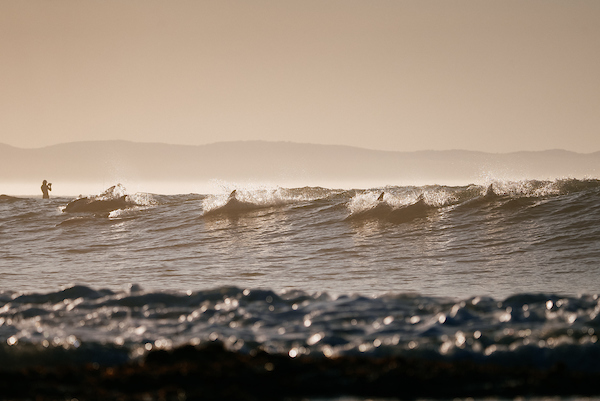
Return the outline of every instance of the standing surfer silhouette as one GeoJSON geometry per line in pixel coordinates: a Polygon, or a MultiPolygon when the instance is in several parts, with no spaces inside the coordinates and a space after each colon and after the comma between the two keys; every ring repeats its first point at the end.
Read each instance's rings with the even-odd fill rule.
{"type": "Polygon", "coordinates": [[[43,194],[43,199],[49,199],[49,191],[53,190],[51,189],[51,185],[53,184],[47,182],[47,180],[43,180],[41,187],[41,190],[43,194]]]}

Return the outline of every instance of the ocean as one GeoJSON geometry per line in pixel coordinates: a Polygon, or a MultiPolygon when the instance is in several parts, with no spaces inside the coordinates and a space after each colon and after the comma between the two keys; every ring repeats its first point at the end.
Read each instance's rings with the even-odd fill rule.
{"type": "Polygon", "coordinates": [[[98,195],[79,199],[0,196],[0,359],[5,378],[0,380],[0,390],[11,399],[201,399],[273,399],[357,397],[424,398],[545,396],[575,397],[600,395],[600,300],[600,181],[593,179],[565,179],[550,181],[493,182],[487,185],[399,187],[360,189],[238,187],[215,194],[166,195],[130,192],[119,184],[98,195]]]}

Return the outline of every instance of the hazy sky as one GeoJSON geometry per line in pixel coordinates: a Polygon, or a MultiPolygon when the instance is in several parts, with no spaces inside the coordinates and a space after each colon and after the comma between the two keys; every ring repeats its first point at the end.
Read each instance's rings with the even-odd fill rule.
{"type": "Polygon", "coordinates": [[[463,149],[499,152],[561,148],[582,152],[600,151],[600,1],[454,0],[359,0],[252,0],[171,1],[139,0],[0,0],[0,142],[21,147],[35,147],[80,140],[117,139],[197,145],[222,141],[254,139],[348,145],[386,150],[463,149]]]}

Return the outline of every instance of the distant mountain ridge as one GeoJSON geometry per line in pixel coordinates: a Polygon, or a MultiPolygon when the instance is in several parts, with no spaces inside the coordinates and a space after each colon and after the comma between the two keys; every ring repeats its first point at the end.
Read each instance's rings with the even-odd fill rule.
{"type": "Polygon", "coordinates": [[[204,182],[210,180],[245,182],[268,182],[283,186],[293,185],[322,186],[337,182],[341,184],[363,186],[477,183],[492,180],[551,179],[566,177],[582,178],[600,176],[600,152],[583,154],[560,150],[498,154],[461,150],[404,152],[371,150],[346,146],[254,141],[224,142],[195,146],[119,141],[99,141],[95,142],[75,142],[34,149],[24,149],[0,144],[0,182],[37,181],[46,178],[57,181],[114,183],[123,181],[160,182],[204,182]]]}

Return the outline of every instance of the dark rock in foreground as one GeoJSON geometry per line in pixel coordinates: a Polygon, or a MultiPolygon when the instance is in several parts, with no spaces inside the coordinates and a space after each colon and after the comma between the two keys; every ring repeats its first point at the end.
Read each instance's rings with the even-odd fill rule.
{"type": "Polygon", "coordinates": [[[144,361],[117,366],[64,366],[59,368],[37,367],[14,371],[3,371],[0,381],[0,392],[4,399],[61,400],[75,398],[81,401],[114,399],[125,400],[220,400],[224,399],[259,400],[293,399],[304,397],[335,397],[345,395],[370,397],[417,398],[493,397],[592,395],[600,395],[600,373],[589,373],[570,371],[559,365],[542,370],[523,367],[519,368],[477,364],[469,361],[449,362],[422,360],[410,360],[398,357],[380,358],[353,356],[330,358],[302,356],[297,358],[260,352],[250,355],[226,351],[219,343],[201,347],[186,346],[169,351],[156,351],[149,353],[144,361]]]}

